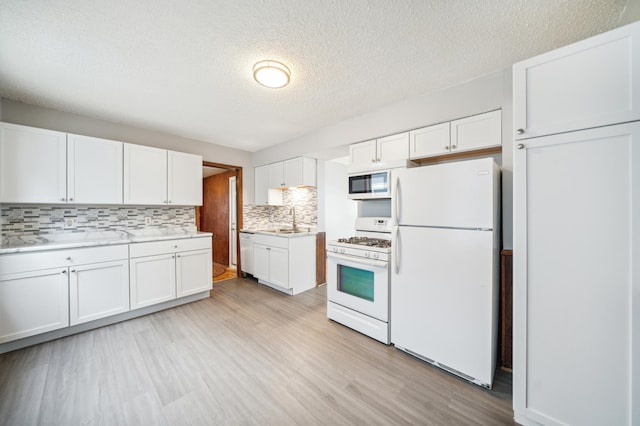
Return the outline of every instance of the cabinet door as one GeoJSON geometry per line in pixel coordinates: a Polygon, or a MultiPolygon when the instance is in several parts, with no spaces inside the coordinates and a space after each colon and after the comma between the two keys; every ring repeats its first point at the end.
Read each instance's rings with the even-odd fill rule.
{"type": "Polygon", "coordinates": [[[285,288],[289,288],[289,267],[288,250],[276,247],[269,247],[269,277],[268,281],[272,283],[285,288]]]}
{"type": "Polygon", "coordinates": [[[501,110],[486,113],[477,115],[457,120],[451,121],[451,141],[450,148],[452,153],[491,147],[501,146],[501,110]]]}
{"type": "Polygon", "coordinates": [[[640,119],[640,83],[637,78],[640,73],[640,21],[515,64],[513,68],[514,128],[517,132],[516,139],[521,139],[636,120],[640,119]]]}
{"type": "Polygon", "coordinates": [[[371,165],[377,161],[376,150],[376,140],[371,140],[369,141],[353,144],[349,146],[350,156],[350,164],[349,168],[350,172],[360,170],[367,170],[371,168],[371,165]]]}
{"type": "Polygon", "coordinates": [[[6,342],[62,328],[69,326],[68,278],[67,267],[32,272],[0,275],[0,343],[6,342]]]}
{"type": "Polygon", "coordinates": [[[268,205],[269,175],[269,165],[255,167],[254,172],[255,177],[254,198],[256,205],[268,205]]]}
{"type": "Polygon", "coordinates": [[[129,270],[128,259],[119,261],[109,262],[70,267],[70,326],[129,311],[129,270]]]}
{"type": "Polygon", "coordinates": [[[155,304],[176,298],[175,261],[175,254],[162,255],[136,258],[130,259],[130,300],[131,310],[155,304]]]}
{"type": "Polygon", "coordinates": [[[124,204],[160,205],[167,204],[167,151],[160,149],[130,144],[124,144],[124,204]]]}
{"type": "Polygon", "coordinates": [[[168,151],[168,203],[175,205],[185,205],[189,206],[202,205],[202,199],[203,195],[202,186],[202,181],[203,177],[202,170],[202,156],[170,151],[168,151]]]}
{"type": "Polygon", "coordinates": [[[97,204],[123,204],[123,142],[114,141],[70,134],[68,138],[67,153],[67,162],[68,166],[67,175],[68,203],[97,204]]]}
{"type": "Polygon", "coordinates": [[[275,163],[269,164],[269,188],[280,188],[285,186],[284,171],[284,167],[283,162],[279,162],[275,163]]]}
{"type": "Polygon", "coordinates": [[[637,367],[640,323],[640,229],[638,225],[640,201],[640,122],[543,137],[525,141],[522,148],[514,151],[514,345],[513,352],[514,410],[543,424],[618,425],[637,424],[640,417],[640,372],[637,367]]]}
{"type": "Polygon", "coordinates": [[[270,248],[263,245],[258,244],[254,244],[253,248],[254,260],[254,271],[253,275],[260,280],[269,281],[269,256],[270,248]]]}
{"type": "Polygon", "coordinates": [[[212,287],[212,254],[211,250],[200,250],[196,251],[180,252],[176,254],[176,275],[177,297],[181,297],[210,290],[212,287]]]}
{"type": "Polygon", "coordinates": [[[291,159],[283,161],[284,177],[284,182],[287,187],[291,187],[304,185],[304,171],[303,158],[301,157],[291,159]]]}
{"type": "Polygon", "coordinates": [[[447,122],[415,130],[409,132],[410,138],[410,148],[409,159],[415,159],[438,155],[447,154],[450,150],[450,123],[447,122]]]}
{"type": "Polygon", "coordinates": [[[383,163],[400,160],[405,160],[409,158],[409,132],[388,136],[377,140],[377,161],[383,163]]]}
{"type": "Polygon", "coordinates": [[[66,203],[66,134],[64,133],[4,123],[0,123],[0,202],[25,203],[66,203]]]}

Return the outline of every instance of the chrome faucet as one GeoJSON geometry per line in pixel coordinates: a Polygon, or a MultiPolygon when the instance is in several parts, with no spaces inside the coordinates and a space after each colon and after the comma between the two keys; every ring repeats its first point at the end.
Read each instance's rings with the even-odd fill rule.
{"type": "Polygon", "coordinates": [[[292,216],[292,226],[294,230],[297,228],[296,219],[295,211],[295,207],[291,207],[289,212],[292,216]]]}

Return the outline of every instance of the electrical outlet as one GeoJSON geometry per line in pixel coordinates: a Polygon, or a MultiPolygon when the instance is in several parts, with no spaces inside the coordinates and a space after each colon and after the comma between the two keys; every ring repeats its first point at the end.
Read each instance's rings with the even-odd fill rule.
{"type": "Polygon", "coordinates": [[[161,224],[161,220],[159,219],[153,219],[152,222],[152,224],[157,225],[161,224]]]}
{"type": "Polygon", "coordinates": [[[76,219],[74,218],[65,218],[64,221],[64,227],[67,228],[75,228],[76,226],[76,219]]]}
{"type": "Polygon", "coordinates": [[[145,225],[151,225],[152,223],[152,218],[150,217],[145,217],[145,225]]]}

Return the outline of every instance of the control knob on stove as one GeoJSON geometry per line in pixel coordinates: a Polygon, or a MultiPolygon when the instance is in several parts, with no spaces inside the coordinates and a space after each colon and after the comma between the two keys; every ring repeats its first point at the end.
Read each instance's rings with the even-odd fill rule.
{"type": "Polygon", "coordinates": [[[365,257],[368,258],[370,257],[370,252],[365,252],[365,257]]]}
{"type": "Polygon", "coordinates": [[[374,253],[373,256],[374,259],[378,259],[379,256],[378,253],[374,253]]]}
{"type": "Polygon", "coordinates": [[[343,247],[341,250],[340,248],[340,253],[344,254],[345,253],[345,249],[343,247]]]}
{"type": "Polygon", "coordinates": [[[337,247],[333,247],[333,252],[337,253],[338,252],[338,248],[337,247]]]}

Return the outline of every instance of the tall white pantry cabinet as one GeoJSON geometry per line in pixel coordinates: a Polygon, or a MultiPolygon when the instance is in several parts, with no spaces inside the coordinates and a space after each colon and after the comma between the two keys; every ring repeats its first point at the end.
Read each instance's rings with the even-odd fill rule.
{"type": "Polygon", "coordinates": [[[514,291],[513,403],[516,422],[527,425],[640,425],[640,81],[640,21],[516,64],[513,69],[514,93],[514,291]]]}

